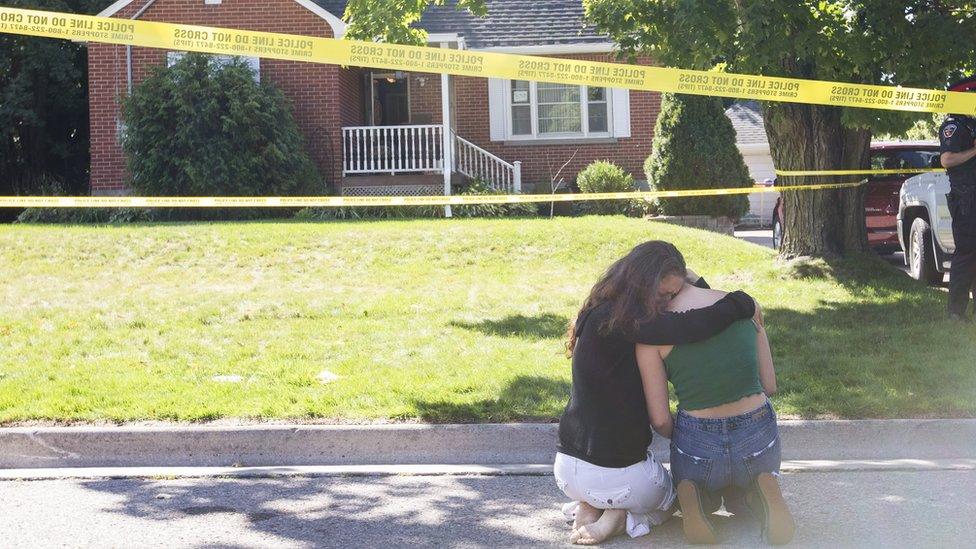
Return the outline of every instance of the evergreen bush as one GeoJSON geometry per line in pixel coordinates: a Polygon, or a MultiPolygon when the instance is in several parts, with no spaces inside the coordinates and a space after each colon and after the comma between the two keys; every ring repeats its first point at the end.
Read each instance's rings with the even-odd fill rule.
{"type": "MultiPolygon", "coordinates": [[[[304,141],[283,94],[269,82],[256,83],[251,67],[237,57],[226,63],[215,63],[209,55],[190,53],[171,66],[157,68],[150,77],[134,88],[124,103],[125,126],[122,137],[134,193],[145,196],[286,196],[327,194],[327,189],[305,149],[304,141]]],[[[157,218],[236,218],[260,216],[291,215],[294,211],[269,209],[166,209],[158,211],[157,218]]]]}
{"type": "MultiPolygon", "coordinates": [[[[725,115],[721,99],[712,97],[677,94],[662,94],[661,112],[656,123],[652,150],[643,167],[652,190],[673,190],[752,187],[753,183],[741,154],[736,146],[736,135],[730,120],[725,115]]],[[[705,215],[713,217],[727,217],[736,221],[748,211],[749,205],[747,194],[658,199],[658,208],[662,214],[671,216],[694,215],[705,215]]]]}

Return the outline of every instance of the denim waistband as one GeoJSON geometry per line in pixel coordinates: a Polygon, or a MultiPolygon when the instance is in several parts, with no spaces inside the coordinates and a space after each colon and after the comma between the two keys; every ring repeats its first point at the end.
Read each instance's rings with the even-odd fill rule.
{"type": "Polygon", "coordinates": [[[740,415],[723,418],[699,418],[691,415],[682,410],[677,411],[676,423],[684,429],[689,429],[712,432],[725,432],[757,425],[766,421],[775,416],[771,403],[767,400],[763,405],[749,412],[740,415]]]}

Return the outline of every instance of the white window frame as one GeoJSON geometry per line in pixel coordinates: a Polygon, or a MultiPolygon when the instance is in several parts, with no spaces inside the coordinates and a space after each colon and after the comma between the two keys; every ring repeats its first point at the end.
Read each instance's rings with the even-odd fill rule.
{"type": "Polygon", "coordinates": [[[603,132],[589,132],[589,118],[587,85],[580,85],[580,94],[581,132],[567,132],[540,134],[538,130],[538,104],[537,81],[529,81],[529,95],[531,118],[531,134],[514,134],[512,118],[513,107],[512,100],[512,79],[504,80],[505,86],[505,140],[518,141],[546,140],[555,139],[609,138],[614,134],[611,92],[609,87],[603,88],[605,92],[605,103],[607,107],[607,130],[603,132]]]}
{"type": "MultiPolygon", "coordinates": [[[[260,83],[260,58],[249,56],[238,56],[219,54],[207,54],[211,63],[220,66],[224,65],[236,57],[243,59],[250,67],[256,82],[260,83]]],[[[183,51],[166,51],[166,66],[170,67],[184,57],[189,52],[183,51]]]]}

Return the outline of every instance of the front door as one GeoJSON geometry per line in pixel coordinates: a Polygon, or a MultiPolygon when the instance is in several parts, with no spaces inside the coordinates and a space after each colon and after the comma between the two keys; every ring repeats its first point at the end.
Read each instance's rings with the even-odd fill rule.
{"type": "Polygon", "coordinates": [[[373,73],[371,80],[372,101],[370,110],[371,124],[377,126],[387,126],[404,125],[410,123],[409,101],[409,87],[407,77],[402,74],[381,74],[373,73]]]}

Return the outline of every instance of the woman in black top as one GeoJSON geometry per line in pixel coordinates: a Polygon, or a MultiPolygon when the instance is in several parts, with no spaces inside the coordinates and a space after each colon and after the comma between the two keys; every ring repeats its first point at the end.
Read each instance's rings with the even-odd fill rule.
{"type": "MultiPolygon", "coordinates": [[[[567,348],[572,358],[572,386],[570,399],[560,421],[558,451],[553,471],[560,489],[574,501],[564,511],[575,516],[571,541],[582,544],[595,544],[625,531],[633,537],[647,534],[652,526],[670,518],[674,497],[670,476],[649,452],[651,427],[635,353],[635,344],[686,344],[708,339],[741,318],[761,317],[754,299],[740,291],[731,293],[713,306],[682,313],[664,312],[668,302],[680,290],[688,273],[680,254],[657,253],[663,248],[675,249],[669,242],[651,241],[639,245],[611,266],[592,289],[568,334],[567,348]]],[[[695,285],[709,287],[700,278],[695,285]]]]}

